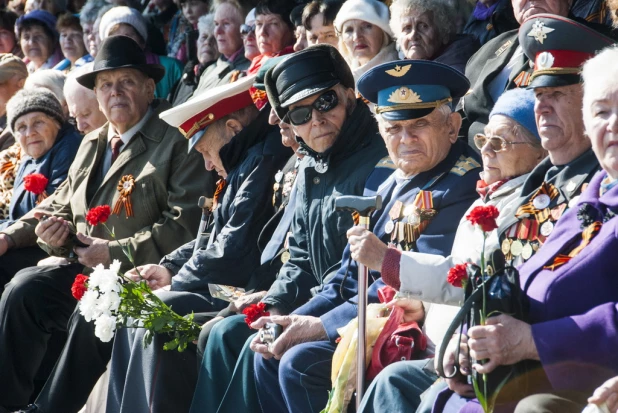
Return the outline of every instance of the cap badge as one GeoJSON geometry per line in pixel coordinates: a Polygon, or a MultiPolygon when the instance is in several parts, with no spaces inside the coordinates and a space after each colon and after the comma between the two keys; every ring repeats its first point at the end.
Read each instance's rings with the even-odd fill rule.
{"type": "Polygon", "coordinates": [[[554,63],[554,59],[553,55],[549,52],[543,52],[538,56],[536,64],[538,70],[539,69],[548,69],[552,67],[554,63]]]}
{"type": "Polygon", "coordinates": [[[530,37],[534,37],[539,43],[543,44],[543,41],[547,38],[547,34],[552,32],[556,30],[545,26],[544,22],[540,21],[536,21],[533,25],[532,30],[526,35],[530,37]]]}
{"type": "Polygon", "coordinates": [[[392,69],[386,70],[386,73],[394,77],[402,77],[406,75],[410,69],[411,68],[411,64],[407,64],[409,65],[401,66],[397,65],[392,69]]]}
{"type": "Polygon", "coordinates": [[[423,101],[418,94],[407,87],[403,86],[392,92],[388,99],[388,102],[401,104],[420,103],[423,101]]]}

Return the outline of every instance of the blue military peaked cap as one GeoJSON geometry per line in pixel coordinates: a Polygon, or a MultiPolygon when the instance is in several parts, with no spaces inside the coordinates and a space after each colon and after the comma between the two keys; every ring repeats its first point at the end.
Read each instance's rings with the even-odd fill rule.
{"type": "Polygon", "coordinates": [[[436,108],[444,104],[448,104],[464,95],[470,89],[470,82],[462,73],[451,67],[440,63],[423,60],[403,60],[385,63],[375,67],[367,72],[358,80],[357,89],[364,98],[375,104],[376,113],[389,120],[402,120],[419,118],[428,115],[436,108]]]}

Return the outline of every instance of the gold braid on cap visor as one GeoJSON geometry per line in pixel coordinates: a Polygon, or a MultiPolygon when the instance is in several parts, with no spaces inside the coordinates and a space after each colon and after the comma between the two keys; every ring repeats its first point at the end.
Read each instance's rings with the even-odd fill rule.
{"type": "Polygon", "coordinates": [[[436,108],[444,104],[452,102],[452,97],[432,102],[417,103],[413,103],[399,104],[392,106],[382,106],[376,107],[376,113],[379,114],[387,112],[410,109],[421,109],[436,108]]]}

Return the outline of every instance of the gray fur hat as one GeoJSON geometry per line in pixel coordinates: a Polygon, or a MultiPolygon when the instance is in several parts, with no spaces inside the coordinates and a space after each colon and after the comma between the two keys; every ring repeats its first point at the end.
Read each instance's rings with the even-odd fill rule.
{"type": "Polygon", "coordinates": [[[7,123],[13,132],[15,124],[19,117],[34,112],[41,112],[56,120],[62,125],[66,120],[60,103],[54,94],[45,88],[36,88],[27,90],[23,89],[17,92],[8,102],[6,107],[7,123]]]}

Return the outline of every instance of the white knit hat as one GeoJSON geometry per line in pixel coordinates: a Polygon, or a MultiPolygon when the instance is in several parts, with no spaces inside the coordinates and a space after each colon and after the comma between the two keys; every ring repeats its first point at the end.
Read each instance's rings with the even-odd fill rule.
{"type": "Polygon", "coordinates": [[[147,24],[141,13],[135,9],[124,6],[117,6],[119,7],[114,7],[105,13],[101,19],[99,27],[99,35],[102,40],[106,39],[109,35],[110,30],[116,25],[122,23],[132,26],[141,37],[146,41],[148,40],[147,24]]]}
{"type": "Polygon", "coordinates": [[[347,21],[355,19],[361,20],[373,24],[383,30],[389,37],[393,38],[393,33],[389,25],[389,9],[385,4],[377,0],[346,0],[343,4],[334,21],[334,26],[338,33],[342,33],[343,24],[347,21]]]}

